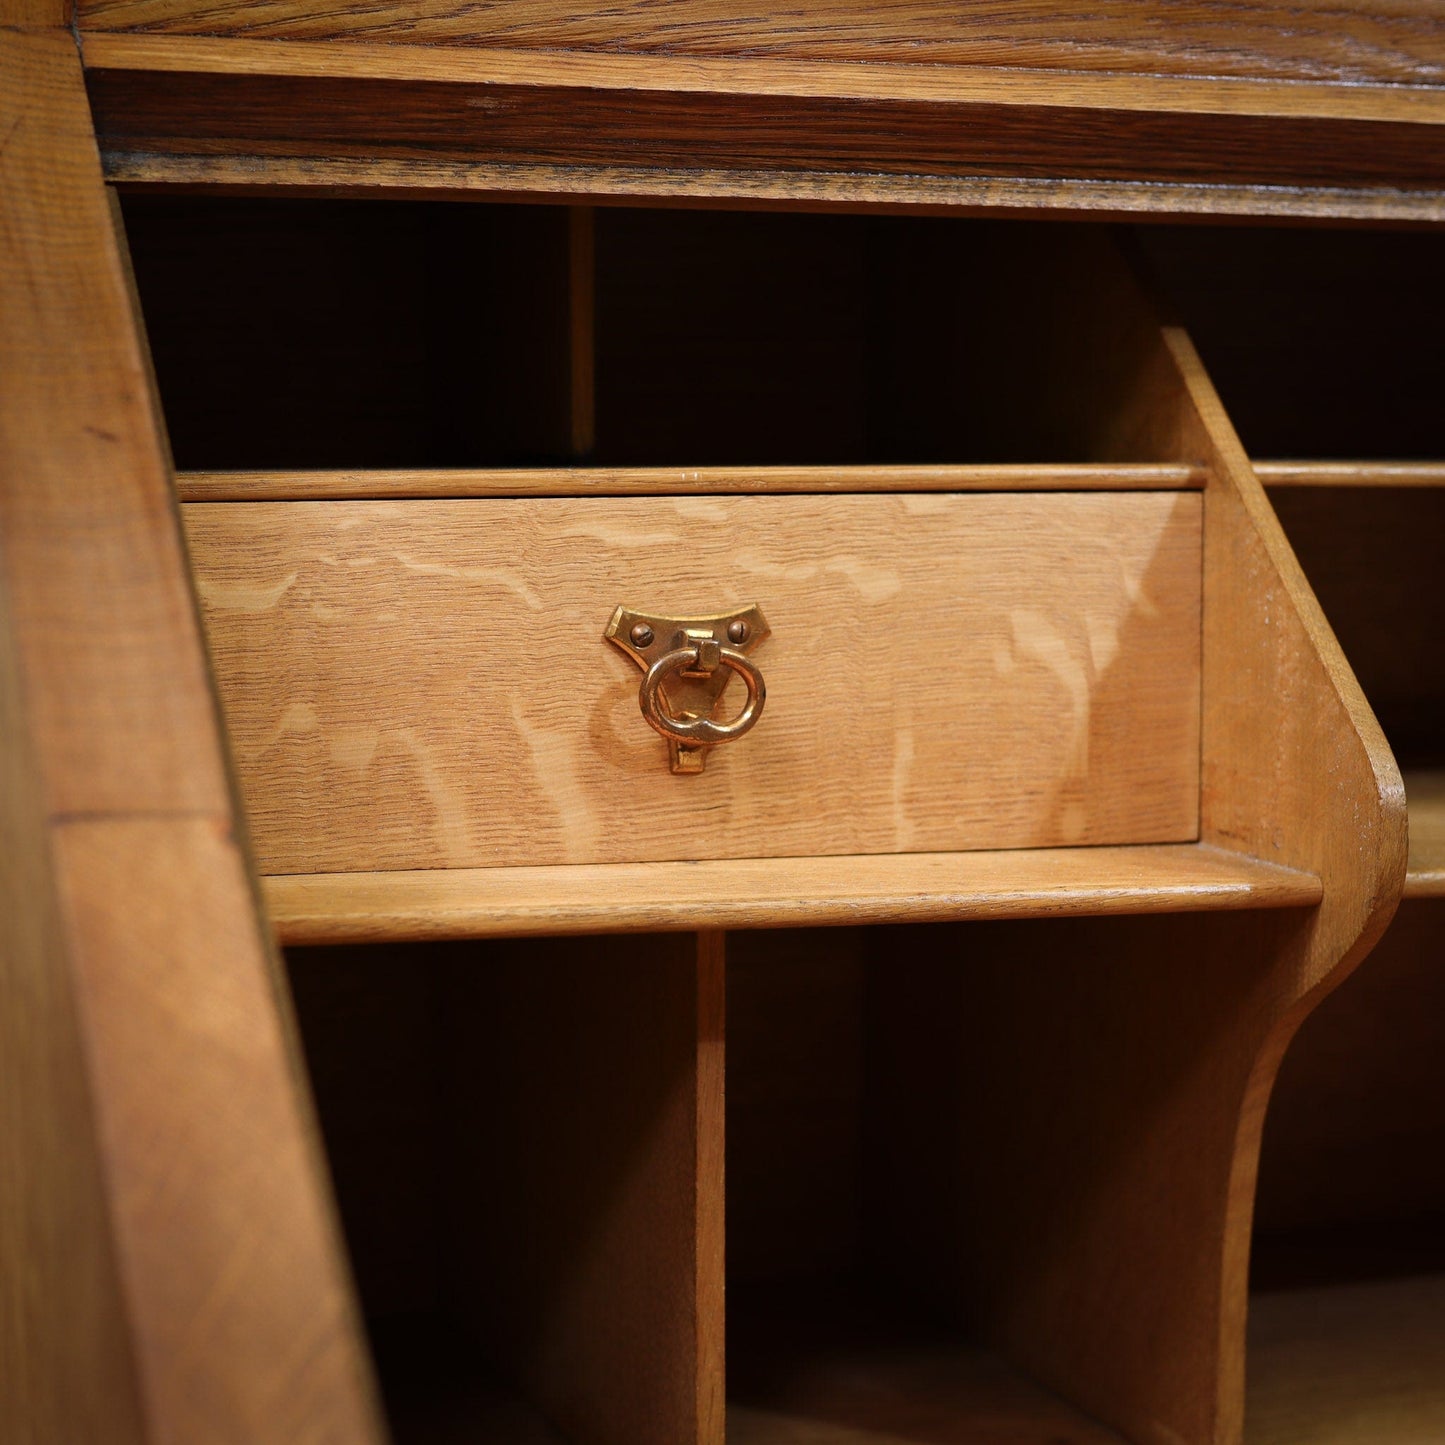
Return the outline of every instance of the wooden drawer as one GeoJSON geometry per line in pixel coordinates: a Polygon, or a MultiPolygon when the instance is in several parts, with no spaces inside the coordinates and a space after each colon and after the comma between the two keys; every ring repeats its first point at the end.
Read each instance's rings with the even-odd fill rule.
{"type": "MultiPolygon", "coordinates": [[[[210,640],[261,868],[269,874],[1187,841],[1198,835],[1201,503],[1197,492],[679,496],[190,504],[184,509],[210,640]],[[773,631],[753,656],[768,684],[765,715],[749,735],[711,751],[701,776],[671,775],[665,745],[638,713],[639,669],[601,637],[616,605],[681,616],[758,603],[773,631]]],[[[732,682],[718,715],[737,712],[744,687],[732,682]]]]}

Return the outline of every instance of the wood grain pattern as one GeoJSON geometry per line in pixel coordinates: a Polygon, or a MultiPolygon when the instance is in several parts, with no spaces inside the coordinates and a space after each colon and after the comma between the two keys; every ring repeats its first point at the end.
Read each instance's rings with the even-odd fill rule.
{"type": "Polygon", "coordinates": [[[22,1410],[15,1439],[366,1442],[379,1438],[368,1375],[268,946],[242,850],[166,464],[90,124],[73,36],[9,33],[0,49],[0,305],[0,619],[7,674],[5,755],[27,771],[23,878],[35,889],[17,910],[16,994],[6,1004],[6,1085],[26,1120],[6,1148],[23,1148],[17,1212],[2,1231],[7,1409],[22,1410]],[[11,1406],[9,1359],[22,1360],[23,1381],[11,1406]]]}
{"type": "Polygon", "coordinates": [[[1315,487],[1445,487],[1445,463],[1415,462],[1342,461],[1334,462],[1273,460],[1256,460],[1252,463],[1257,476],[1268,487],[1302,486],[1315,487]]]}
{"type": "Polygon", "coordinates": [[[91,1053],[98,1122],[113,1198],[113,1216],[149,1414],[178,1439],[239,1442],[254,1438],[256,1420],[278,1440],[345,1442],[368,1439],[378,1428],[347,1275],[322,1249],[334,1246],[329,1198],[320,1185],[311,1121],[297,1099],[301,1089],[274,978],[250,964],[257,951],[251,887],[226,831],[209,818],[192,820],[106,819],[72,823],[57,836],[56,853],[70,924],[82,1018],[91,1053]],[[167,900],[165,889],[178,878],[187,882],[184,909],[167,900]]]}
{"type": "Polygon", "coordinates": [[[1036,0],[1007,0],[984,11],[922,3],[873,6],[850,0],[766,13],[732,0],[685,0],[661,13],[643,1],[582,9],[554,1],[502,0],[479,11],[451,0],[405,0],[357,10],[338,4],[277,4],[260,13],[236,0],[80,0],[79,19],[82,32],[129,30],[157,33],[292,39],[337,39],[671,56],[867,62],[910,66],[993,65],[1168,74],[1427,84],[1445,81],[1445,49],[1430,10],[1390,0],[1366,0],[1299,13],[1271,0],[1232,5],[1205,0],[1159,5],[1146,12],[1124,0],[1043,5],[1036,0]]]}
{"type": "Polygon", "coordinates": [[[19,680],[5,595],[0,591],[0,935],[0,1200],[0,1359],[4,1360],[4,1388],[0,1390],[0,1438],[25,1445],[68,1439],[80,1445],[141,1445],[147,1438],[110,1216],[110,1205],[68,958],[68,944],[19,680]]]}
{"type": "Polygon", "coordinates": [[[765,57],[717,58],[417,46],[361,42],[256,41],[243,38],[87,31],[81,36],[87,70],[312,77],[436,81],[545,87],[561,84],[590,89],[878,100],[907,100],[1078,109],[1442,123],[1441,99],[1434,86],[1360,85],[1078,72],[1052,73],[1020,68],[773,61],[765,57]]]}
{"type": "Polygon", "coordinates": [[[822,174],[759,170],[740,172],[692,167],[674,172],[639,166],[518,165],[468,161],[167,154],[109,147],[103,156],[107,177],[130,191],[200,188],[222,195],[401,197],[432,200],[484,195],[501,200],[575,203],[579,198],[608,197],[624,205],[647,201],[678,206],[714,206],[721,200],[738,209],[790,207],[807,210],[874,208],[924,214],[1011,216],[1037,212],[1094,219],[1130,220],[1141,214],[1160,216],[1344,220],[1380,223],[1427,223],[1445,220],[1445,192],[1438,189],[1276,186],[1021,177],[944,177],[822,174]]]}
{"type": "Polygon", "coordinates": [[[1118,463],[1108,464],[809,467],[591,468],[537,468],[483,471],[465,469],[272,472],[220,471],[179,473],[176,480],[179,497],[187,502],[397,499],[544,496],[602,496],[782,493],[1126,491],[1196,490],[1204,486],[1204,470],[1179,464],[1118,463]]]}
{"type": "Polygon", "coordinates": [[[1248,1445],[1432,1445],[1445,1435],[1445,1390],[1441,1389],[1441,1360],[1445,1358],[1445,1277],[1437,1274],[1407,1279],[1261,1294],[1253,1301],[1250,1326],[1251,1368],[1247,1425],[1248,1445]]]}
{"type": "Polygon", "coordinates": [[[287,873],[1179,841],[1196,829],[1198,498],[1189,494],[1077,494],[1048,496],[760,497],[545,501],[188,504],[186,521],[210,639],[263,872],[287,873]],[[703,776],[670,776],[664,746],[637,714],[638,669],[599,636],[618,602],[685,617],[758,600],[774,630],[756,659],[769,683],[768,713],[749,737],[712,753],[703,776]]]}
{"type": "Polygon", "coordinates": [[[671,929],[936,921],[947,919],[1311,907],[1320,897],[1318,879],[1216,849],[1188,845],[795,859],[599,865],[546,868],[437,869],[402,873],[302,874],[264,879],[267,908],[282,943],[301,944],[671,929]]]}
{"type": "Polygon", "coordinates": [[[1408,898],[1445,896],[1445,771],[1412,770],[1406,774],[1406,790],[1409,806],[1409,855],[1404,896],[1408,898]]]}

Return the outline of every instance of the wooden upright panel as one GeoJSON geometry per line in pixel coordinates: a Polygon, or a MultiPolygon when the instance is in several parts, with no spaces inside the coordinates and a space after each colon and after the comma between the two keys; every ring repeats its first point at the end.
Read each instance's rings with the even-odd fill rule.
{"type": "Polygon", "coordinates": [[[5,1108],[20,1108],[6,1188],[0,1279],[4,1311],[6,1439],[101,1443],[364,1442],[379,1439],[368,1377],[280,991],[241,845],[160,434],[99,167],[73,36],[61,31],[6,36],[0,51],[0,310],[0,646],[4,646],[5,870],[16,908],[4,920],[19,946],[5,961],[18,988],[4,999],[5,1108]]]}
{"type": "MultiPolygon", "coordinates": [[[[1189,840],[1197,828],[1198,499],[1197,494],[665,498],[189,505],[185,514],[218,673],[263,871],[274,873],[886,852],[1189,840]],[[638,713],[639,668],[600,636],[618,604],[668,616],[702,615],[758,602],[773,631],[751,657],[767,680],[767,709],[751,734],[712,751],[702,776],[672,776],[665,745],[638,713]]],[[[722,697],[721,718],[741,709],[741,683],[722,697]]]]}
{"type": "Polygon", "coordinates": [[[1136,406],[1106,420],[1118,447],[1151,434],[1167,454],[1211,467],[1205,494],[1202,837],[1216,845],[1318,874],[1325,894],[1317,909],[1188,919],[1046,922],[879,940],[873,1004],[885,1037],[878,1062],[897,1127],[884,1133],[882,1179],[903,1166],[919,1171],[915,1189],[880,1191],[874,1206],[891,1224],[874,1265],[894,1283],[940,1300],[1053,1387],[1140,1445],[1239,1445],[1243,1427],[1244,1322],[1253,1188],[1263,1110],[1280,1056],[1298,1020],[1368,949],[1390,919],[1404,879],[1405,821],[1401,779],[1187,339],[1179,332],[1136,331],[1136,406]],[[949,1101],[940,1113],[902,1108],[912,1098],[949,1101]]]}

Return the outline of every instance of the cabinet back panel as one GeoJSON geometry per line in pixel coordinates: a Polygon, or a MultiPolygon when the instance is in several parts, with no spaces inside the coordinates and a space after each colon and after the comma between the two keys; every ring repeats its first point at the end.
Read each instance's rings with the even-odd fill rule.
{"type": "Polygon", "coordinates": [[[1156,227],[1137,232],[1200,352],[1247,450],[1257,458],[1363,458],[1437,460],[1445,456],[1445,419],[1441,403],[1441,380],[1445,373],[1445,234],[1432,233],[1156,227]]]}
{"type": "MultiPolygon", "coordinates": [[[[1188,841],[1197,835],[1201,505],[1198,494],[1096,493],[193,504],[184,509],[214,661],[262,871],[291,873],[1188,841]],[[638,714],[639,669],[600,636],[619,603],[664,615],[698,615],[760,603],[773,631],[753,656],[768,682],[767,712],[751,735],[711,752],[703,775],[671,776],[664,744],[638,714]]],[[[741,708],[738,684],[722,699],[721,716],[741,708]]]]}
{"type": "Polygon", "coordinates": [[[1405,767],[1440,766],[1445,760],[1445,668],[1440,659],[1440,641],[1445,635],[1445,595],[1439,583],[1445,571],[1445,488],[1290,488],[1278,489],[1271,495],[1276,511],[1350,663],[1397,756],[1405,767]]]}
{"type": "Polygon", "coordinates": [[[561,208],[131,196],[124,202],[127,234],[173,452],[180,468],[519,464],[567,458],[569,450],[569,213],[561,208]]]}

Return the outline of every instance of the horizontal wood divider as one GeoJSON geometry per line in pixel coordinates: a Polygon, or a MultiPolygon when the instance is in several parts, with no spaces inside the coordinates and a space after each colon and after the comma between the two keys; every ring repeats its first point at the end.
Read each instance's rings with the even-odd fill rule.
{"type": "Polygon", "coordinates": [[[187,472],[177,476],[180,499],[186,502],[647,495],[726,493],[1149,491],[1202,489],[1207,475],[1203,468],[1173,464],[1010,464],[1006,465],[817,466],[781,467],[465,469],[187,472]]]}
{"type": "Polygon", "coordinates": [[[1257,460],[1252,463],[1256,474],[1267,487],[1301,486],[1382,487],[1445,487],[1445,462],[1408,462],[1360,460],[1337,461],[1257,460]]]}
{"type": "Polygon", "coordinates": [[[685,930],[1309,907],[1322,899],[1318,878],[1204,844],[834,857],[272,876],[263,880],[264,899],[280,942],[288,945],[660,930],[685,930]]]}

